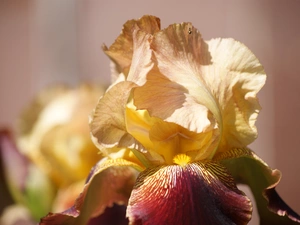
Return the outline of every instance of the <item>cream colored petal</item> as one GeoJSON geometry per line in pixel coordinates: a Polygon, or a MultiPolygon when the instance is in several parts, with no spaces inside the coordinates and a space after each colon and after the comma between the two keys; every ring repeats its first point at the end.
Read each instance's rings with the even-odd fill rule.
{"type": "Polygon", "coordinates": [[[18,135],[23,136],[21,135],[26,135],[31,132],[39,118],[40,114],[47,105],[56,98],[62,95],[68,91],[70,89],[65,86],[61,85],[57,85],[59,86],[52,86],[45,89],[40,92],[35,98],[22,112],[19,118],[18,117],[17,129],[18,135]]]}
{"type": "Polygon", "coordinates": [[[167,78],[157,70],[153,69],[147,76],[147,83],[141,87],[134,88],[134,103],[138,109],[147,109],[151,116],[157,117],[162,119],[165,121],[175,123],[197,133],[208,131],[217,127],[216,122],[212,114],[206,106],[197,103],[197,99],[190,95],[188,89],[179,83],[172,81],[167,78]]]}
{"type": "MultiPolygon", "coordinates": [[[[201,65],[210,63],[207,56],[202,53],[207,51],[207,44],[203,41],[200,33],[189,23],[183,23],[181,24],[174,24],[163,30],[155,34],[152,42],[151,47],[157,60],[158,69],[166,78],[172,82],[182,86],[181,90],[182,94],[191,96],[190,98],[196,103],[205,107],[212,113],[217,121],[221,124],[221,117],[218,105],[211,92],[209,87],[206,86],[205,81],[201,75],[201,65]]],[[[180,124],[187,128],[189,128],[184,124],[180,124]]],[[[190,112],[194,114],[199,112],[190,112]]]]}
{"type": "Polygon", "coordinates": [[[132,144],[133,140],[131,137],[125,137],[129,135],[126,130],[125,119],[125,111],[126,105],[132,89],[137,85],[131,82],[124,81],[117,84],[111,87],[99,101],[91,117],[90,123],[90,127],[92,138],[94,142],[100,149],[107,148],[111,148],[117,146],[122,147],[126,147],[132,144]],[[120,140],[126,140],[126,143],[120,143],[120,140]]]}
{"type": "MultiPolygon", "coordinates": [[[[83,84],[77,88],[71,89],[66,88],[44,103],[46,103],[36,116],[36,121],[33,123],[30,132],[20,134],[17,139],[17,142],[21,152],[27,156],[52,178],[57,185],[61,186],[85,177],[91,166],[100,159],[96,149],[90,139],[88,123],[88,117],[95,104],[104,91],[102,87],[83,84]],[[85,154],[89,150],[89,155],[85,154]]],[[[42,99],[47,91],[37,97],[37,99],[42,99]]],[[[32,111],[36,110],[33,106],[32,111]]]]}
{"type": "Polygon", "coordinates": [[[215,39],[207,42],[211,59],[212,65],[202,67],[202,75],[204,80],[218,102],[222,113],[223,123],[223,134],[220,146],[221,151],[235,147],[241,147],[246,146],[252,142],[257,137],[257,132],[255,124],[260,108],[260,106],[256,95],[265,83],[266,76],[262,66],[252,52],[244,45],[232,39],[215,39]]]}
{"type": "Polygon", "coordinates": [[[164,124],[160,123],[155,125],[151,132],[153,136],[151,140],[155,143],[154,149],[162,155],[163,155],[168,162],[172,162],[172,155],[175,155],[181,152],[189,152],[201,150],[191,158],[198,160],[209,157],[213,154],[218,144],[219,136],[219,130],[215,119],[213,115],[204,105],[200,104],[191,96],[186,88],[177,83],[171,81],[156,70],[152,70],[147,77],[147,83],[141,87],[137,87],[134,91],[134,101],[137,107],[141,109],[147,109],[152,116],[160,118],[164,120],[164,124]],[[186,139],[177,131],[178,127],[181,127],[198,135],[186,139]],[[164,133],[167,134],[171,133],[168,137],[160,139],[158,135],[161,134],[161,137],[165,137],[164,133]],[[174,123],[175,127],[170,124],[174,123]],[[164,130],[168,128],[168,132],[164,130]],[[207,139],[208,135],[211,139],[207,139]],[[177,144],[178,140],[181,144],[177,144]],[[174,134],[180,134],[178,136],[174,134]]]}
{"type": "MultiPolygon", "coordinates": [[[[169,119],[173,117],[179,117],[183,121],[178,124],[189,129],[193,128],[185,122],[185,118],[190,118],[186,115],[199,112],[201,110],[193,110],[185,106],[194,105],[204,105],[210,111],[218,124],[222,137],[222,142],[220,147],[225,150],[233,146],[238,147],[250,144],[256,136],[256,129],[254,125],[260,107],[256,98],[257,93],[263,85],[266,79],[262,66],[250,50],[240,43],[231,39],[217,39],[204,43],[199,32],[188,23],[175,24],[162,31],[155,34],[151,45],[157,62],[158,69],[165,79],[177,84],[177,87],[173,86],[178,92],[177,96],[182,97],[173,98],[167,111],[168,115],[163,117],[171,122],[178,122],[169,119]],[[187,114],[181,113],[175,114],[181,110],[186,110],[187,114]],[[173,104],[175,98],[177,103],[173,104]],[[179,99],[182,105],[180,106],[179,99]]],[[[156,83],[151,80],[149,73],[147,85],[150,86],[156,83]]],[[[155,99],[163,99],[166,101],[165,95],[158,94],[155,99]]],[[[171,93],[176,91],[171,92],[166,88],[162,86],[166,93],[171,93]]],[[[150,111],[151,115],[159,116],[156,112],[150,111]]],[[[199,123],[196,123],[195,127],[199,127],[199,123]]],[[[200,119],[205,125],[205,120],[200,119]]],[[[136,104],[140,107],[139,103],[136,104]]]]}
{"type": "Polygon", "coordinates": [[[108,55],[115,64],[118,72],[127,75],[130,67],[134,50],[133,45],[134,38],[133,37],[133,30],[140,30],[147,34],[152,34],[160,30],[160,22],[159,18],[152,16],[144,16],[138,20],[133,20],[127,21],[124,25],[121,33],[112,45],[108,49],[104,44],[103,48],[104,52],[108,55]]]}

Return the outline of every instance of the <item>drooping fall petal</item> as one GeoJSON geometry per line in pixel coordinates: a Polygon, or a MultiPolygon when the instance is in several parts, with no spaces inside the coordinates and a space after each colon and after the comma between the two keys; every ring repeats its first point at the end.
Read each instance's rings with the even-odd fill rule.
{"type": "Polygon", "coordinates": [[[250,201],[235,185],[233,178],[229,175],[224,167],[218,164],[210,162],[204,163],[198,162],[179,166],[181,165],[160,166],[147,169],[140,174],[132,192],[127,210],[127,214],[131,225],[141,224],[145,225],[186,224],[213,224],[217,225],[236,224],[247,224],[251,217],[252,207],[250,201]]]}
{"type": "Polygon", "coordinates": [[[84,187],[83,191],[77,199],[73,206],[67,210],[61,213],[50,213],[45,217],[41,219],[40,225],[56,224],[73,225],[79,225],[86,224],[90,218],[96,217],[102,214],[106,207],[111,207],[114,203],[121,204],[127,204],[132,189],[137,175],[136,170],[141,170],[140,166],[131,162],[121,159],[112,160],[104,159],[93,168],[87,182],[84,187]]]}
{"type": "Polygon", "coordinates": [[[230,171],[237,183],[247,184],[251,189],[254,196],[260,217],[260,225],[279,225],[300,224],[300,216],[291,209],[280,197],[275,190],[275,188],[279,182],[282,174],[277,169],[273,170],[253,152],[246,148],[241,149],[235,149],[216,156],[215,160],[219,161],[230,171]]]}

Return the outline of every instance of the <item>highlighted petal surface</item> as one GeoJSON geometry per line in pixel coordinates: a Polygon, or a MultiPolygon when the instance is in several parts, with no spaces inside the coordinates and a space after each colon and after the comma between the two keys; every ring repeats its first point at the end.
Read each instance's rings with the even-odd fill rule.
{"type": "Polygon", "coordinates": [[[205,63],[211,61],[211,65],[201,66],[201,72],[203,79],[218,103],[222,115],[223,123],[223,133],[220,145],[221,150],[228,150],[234,147],[243,147],[252,143],[257,136],[257,132],[255,124],[260,108],[256,95],[265,83],[266,77],[263,67],[255,56],[246,46],[239,42],[232,39],[214,39],[207,42],[209,56],[205,63]]]}
{"type": "Polygon", "coordinates": [[[73,225],[79,225],[86,224],[90,218],[96,217],[103,213],[106,207],[111,207],[114,203],[121,204],[127,204],[128,199],[136,178],[137,174],[136,170],[141,170],[140,166],[122,159],[110,160],[105,159],[97,164],[96,165],[91,172],[83,191],[77,199],[74,205],[69,209],[61,213],[50,213],[45,217],[41,219],[40,225],[56,224],[73,225]]]}
{"type": "Polygon", "coordinates": [[[127,215],[131,224],[155,225],[176,224],[180,225],[199,224],[213,224],[217,225],[236,224],[247,224],[251,217],[252,206],[249,199],[240,191],[236,188],[233,178],[229,175],[224,167],[214,163],[198,163],[188,164],[184,166],[176,165],[155,167],[142,172],[139,176],[132,192],[127,210],[127,215]]]}

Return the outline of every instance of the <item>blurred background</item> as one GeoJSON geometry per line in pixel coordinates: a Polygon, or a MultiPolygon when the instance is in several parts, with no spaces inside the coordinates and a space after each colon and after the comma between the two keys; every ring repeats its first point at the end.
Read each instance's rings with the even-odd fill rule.
{"type": "MultiPolygon", "coordinates": [[[[67,84],[74,85],[81,81],[88,81],[105,85],[110,83],[109,61],[100,48],[102,44],[110,45],[120,33],[122,26],[127,20],[140,17],[145,14],[150,14],[160,17],[163,29],[171,23],[192,22],[195,27],[199,29],[205,39],[220,37],[231,37],[242,42],[252,50],[264,66],[268,77],[266,85],[259,94],[262,110],[257,123],[259,137],[251,146],[271,167],[281,169],[283,177],[277,189],[280,194],[290,206],[300,213],[300,204],[298,191],[300,190],[300,153],[299,149],[300,143],[299,131],[300,127],[300,68],[299,64],[300,54],[300,1],[296,0],[281,1],[277,0],[244,1],[232,0],[186,0],[182,1],[170,0],[154,0],[145,2],[136,0],[53,0],[49,1],[31,0],[0,0],[0,126],[13,127],[16,119],[20,112],[32,99],[36,93],[50,84],[63,82],[67,84]]],[[[257,224],[256,215],[251,224],[257,224]]],[[[0,193],[1,200],[4,194],[0,193]]]]}

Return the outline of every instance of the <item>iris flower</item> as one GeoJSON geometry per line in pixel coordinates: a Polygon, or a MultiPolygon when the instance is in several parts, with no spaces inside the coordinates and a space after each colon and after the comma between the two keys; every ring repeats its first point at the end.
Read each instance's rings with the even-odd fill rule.
{"type": "Polygon", "coordinates": [[[281,176],[279,170],[273,170],[252,151],[247,146],[255,140],[257,135],[255,124],[260,108],[256,95],[265,83],[266,77],[263,67],[251,51],[243,44],[232,39],[214,39],[204,42],[199,31],[189,23],[174,24],[160,30],[160,20],[153,16],[145,16],[139,19],[126,22],[120,35],[110,47],[102,47],[112,62],[113,83],[99,101],[91,116],[90,127],[93,141],[105,158],[98,162],[92,170],[81,194],[72,207],[61,213],[50,213],[41,220],[40,225],[57,224],[87,224],[90,218],[106,214],[105,209],[115,204],[126,205],[126,216],[131,224],[185,224],[246,224],[251,220],[252,204],[248,197],[235,186],[240,183],[249,185],[255,197],[262,224],[291,224],[300,222],[300,217],[283,202],[275,190],[281,176]]]}
{"type": "MultiPolygon", "coordinates": [[[[101,159],[101,155],[97,154],[97,149],[91,140],[89,134],[88,117],[91,111],[104,91],[101,86],[95,85],[82,84],[75,88],[71,88],[61,85],[54,85],[43,90],[35,97],[31,104],[28,104],[22,112],[13,135],[7,131],[0,129],[0,160],[3,160],[4,169],[8,186],[15,203],[21,205],[24,211],[28,211],[28,220],[38,222],[42,216],[51,210],[58,212],[72,205],[78,194],[80,193],[86,177],[93,165],[101,159]]],[[[18,219],[15,212],[13,212],[13,221],[18,219]]],[[[3,224],[9,224],[6,220],[3,224]]]]}

